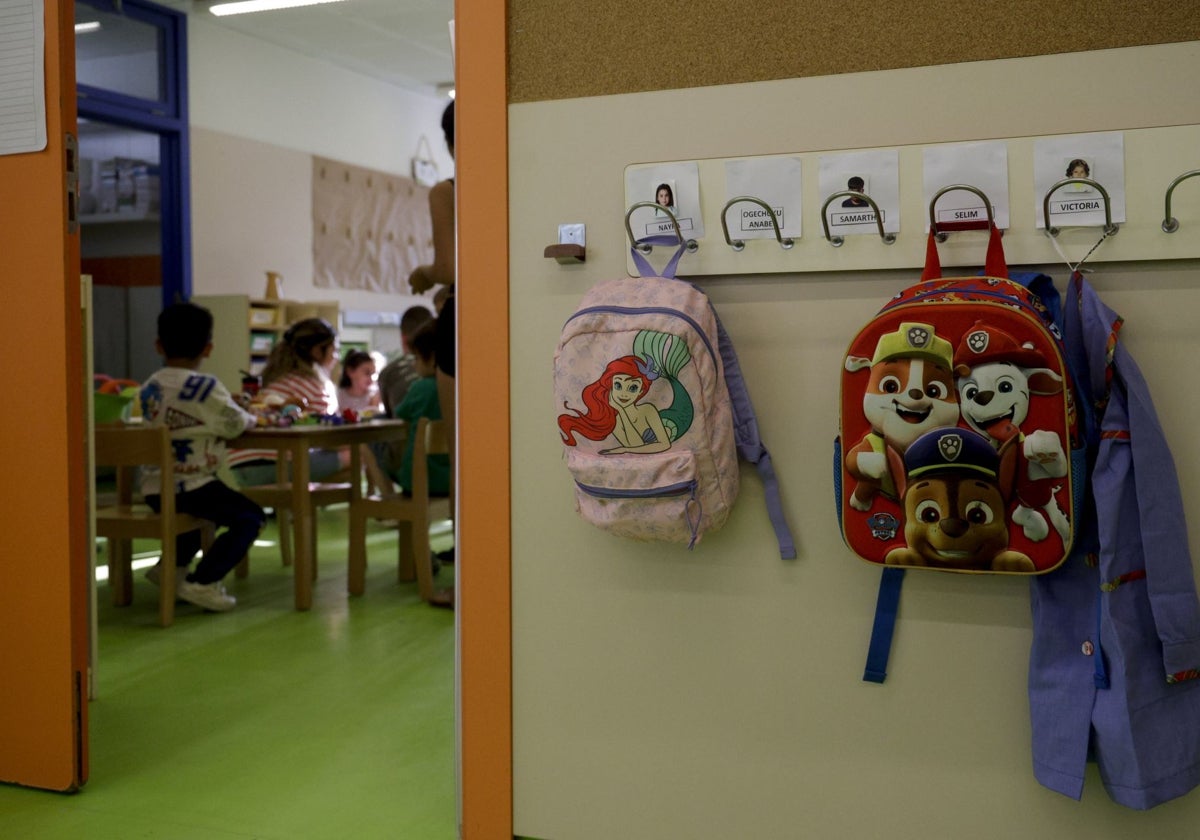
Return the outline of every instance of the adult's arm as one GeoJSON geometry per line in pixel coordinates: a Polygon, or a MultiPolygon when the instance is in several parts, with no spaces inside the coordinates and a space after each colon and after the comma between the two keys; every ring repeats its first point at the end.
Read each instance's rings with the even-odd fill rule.
{"type": "Polygon", "coordinates": [[[433,186],[429,194],[429,207],[433,233],[434,263],[419,266],[410,274],[409,282],[414,292],[421,293],[437,285],[453,286],[456,279],[455,195],[453,181],[445,180],[433,186]]]}

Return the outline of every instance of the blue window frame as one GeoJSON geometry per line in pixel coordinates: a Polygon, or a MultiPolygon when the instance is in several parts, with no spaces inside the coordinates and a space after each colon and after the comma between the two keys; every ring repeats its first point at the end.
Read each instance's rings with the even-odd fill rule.
{"type": "Polygon", "coordinates": [[[78,116],[158,134],[159,138],[162,297],[164,305],[192,296],[187,80],[186,15],[142,0],[75,0],[75,22],[99,21],[100,32],[76,36],[78,116]]]}

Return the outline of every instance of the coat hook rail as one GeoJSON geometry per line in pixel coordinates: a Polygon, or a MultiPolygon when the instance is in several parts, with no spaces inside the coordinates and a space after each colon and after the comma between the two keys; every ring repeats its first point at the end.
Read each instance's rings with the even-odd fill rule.
{"type": "Polygon", "coordinates": [[[648,242],[637,239],[633,233],[630,218],[634,211],[642,207],[651,208],[663,212],[668,216],[671,222],[679,244],[684,245],[688,253],[693,253],[697,251],[699,246],[695,239],[684,239],[677,218],[669,209],[651,201],[639,201],[630,206],[625,216],[625,225],[631,246],[645,254],[650,254],[654,246],[648,242]]]}
{"type": "Polygon", "coordinates": [[[1162,224],[1162,230],[1166,233],[1173,233],[1179,229],[1179,222],[1172,214],[1171,206],[1173,190],[1183,181],[1196,176],[1200,175],[1200,169],[1185,172],[1174,179],[1168,188],[1165,195],[1165,203],[1164,220],[1162,224]]]}
{"type": "Polygon", "coordinates": [[[735,252],[740,252],[745,248],[746,244],[744,240],[731,240],[727,220],[728,210],[737,203],[746,202],[756,204],[766,211],[771,221],[775,237],[782,249],[787,250],[794,246],[794,240],[790,237],[784,238],[773,209],[764,201],[754,196],[745,195],[731,198],[725,205],[721,214],[721,220],[725,241],[735,252]]]}
{"type": "Polygon", "coordinates": [[[1057,237],[1061,229],[1050,225],[1050,200],[1052,195],[1062,187],[1072,184],[1079,184],[1087,186],[1099,192],[1103,201],[1105,217],[1104,233],[1109,236],[1117,234],[1118,227],[1112,223],[1111,200],[1105,188],[1099,182],[1086,178],[1066,178],[1055,183],[1045,195],[1043,202],[1044,223],[1047,234],[1052,237],[1057,237]]]}
{"type": "MultiPolygon", "coordinates": [[[[989,231],[994,225],[992,205],[986,194],[978,188],[967,184],[952,184],[941,188],[932,197],[929,206],[930,231],[934,234],[937,242],[945,242],[949,234],[944,230],[939,230],[935,215],[935,208],[938,200],[948,192],[960,190],[970,192],[979,197],[983,202],[987,217],[987,223],[986,227],[989,231]]],[[[967,229],[967,225],[963,223],[952,223],[956,229],[967,229]]],[[[984,227],[983,223],[969,222],[969,228],[984,227]]],[[[943,228],[951,227],[951,224],[943,224],[943,228]]]]}
{"type": "Polygon", "coordinates": [[[874,200],[863,192],[847,190],[831,194],[825,201],[821,210],[821,216],[825,238],[835,247],[840,247],[844,242],[844,237],[840,235],[831,235],[827,212],[830,205],[834,200],[841,198],[854,198],[867,201],[875,215],[875,220],[879,235],[883,242],[888,245],[894,244],[896,240],[896,235],[891,233],[885,233],[882,220],[882,213],[874,200]]]}

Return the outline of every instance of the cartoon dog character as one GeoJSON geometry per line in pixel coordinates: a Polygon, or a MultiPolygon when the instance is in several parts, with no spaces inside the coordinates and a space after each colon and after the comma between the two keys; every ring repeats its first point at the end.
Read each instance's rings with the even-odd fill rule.
{"type": "Polygon", "coordinates": [[[952,367],[952,344],[936,335],[933,325],[906,321],[894,332],[880,336],[872,358],[849,356],[845,362],[846,371],[855,372],[869,368],[870,374],[863,398],[863,411],[872,431],[846,453],[846,471],[857,481],[849,503],[855,510],[868,511],[877,493],[898,499],[896,473],[902,472],[904,451],[923,433],[936,428],[956,425],[959,414],[952,367]]]}
{"type": "Polygon", "coordinates": [[[984,436],[964,428],[944,428],[925,433],[909,447],[904,456],[905,472],[901,487],[905,514],[904,531],[906,546],[889,551],[884,559],[887,565],[931,567],[956,571],[983,571],[1034,572],[1035,564],[1026,554],[1010,549],[1006,512],[1014,482],[1016,445],[1010,442],[998,452],[984,436]]]}
{"type": "Polygon", "coordinates": [[[1017,506],[1013,513],[1013,521],[1021,526],[1026,537],[1035,542],[1047,538],[1051,524],[1065,542],[1070,537],[1070,525],[1054,496],[1059,480],[1068,474],[1068,461],[1061,441],[1055,432],[1041,429],[1023,433],[1020,427],[1028,416],[1032,395],[1060,395],[1064,386],[1062,377],[1045,366],[1045,358],[1030,344],[1020,344],[1009,334],[979,321],[967,332],[953,357],[962,416],[970,427],[988,438],[997,450],[1010,441],[1018,442],[1020,459],[1016,489],[1017,506]]]}

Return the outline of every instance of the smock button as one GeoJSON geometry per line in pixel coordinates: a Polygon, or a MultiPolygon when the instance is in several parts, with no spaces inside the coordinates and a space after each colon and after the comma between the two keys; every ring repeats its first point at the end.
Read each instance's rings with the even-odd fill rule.
{"type": "Polygon", "coordinates": [[[1093,643],[1089,639],[1081,644],[1081,652],[1086,656],[1092,656],[1094,653],[1094,647],[1093,643]]]}

